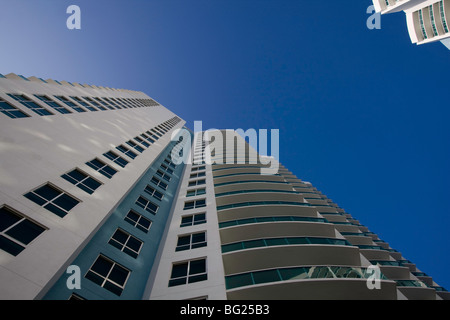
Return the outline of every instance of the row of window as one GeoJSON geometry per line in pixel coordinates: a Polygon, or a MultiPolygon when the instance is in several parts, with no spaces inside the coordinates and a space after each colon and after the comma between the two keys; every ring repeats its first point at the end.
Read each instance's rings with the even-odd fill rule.
{"type": "MultiPolygon", "coordinates": [[[[177,286],[207,280],[206,262],[205,258],[173,263],[171,274],[169,281],[169,287],[177,286]]],[[[207,246],[207,241],[206,230],[192,233],[179,235],[177,241],[175,252],[195,249],[207,246]]],[[[202,224],[206,223],[206,212],[196,212],[191,214],[182,216],[180,227],[183,228],[202,224]]],[[[188,181],[188,187],[193,187],[206,184],[205,179],[197,179],[200,177],[205,177],[205,171],[206,167],[203,165],[191,167],[190,179],[196,179],[188,181]]],[[[189,201],[185,201],[183,210],[188,210],[202,208],[206,207],[206,198],[189,201]]],[[[187,189],[186,197],[192,197],[206,194],[206,188],[201,188],[187,189]]]]}
{"type": "MultiPolygon", "coordinates": [[[[123,291],[130,274],[131,270],[104,255],[100,254],[85,276],[85,277],[107,290],[119,296],[123,291]]],[[[173,175],[176,166],[171,160],[170,153],[167,158],[163,160],[155,175],[150,181],[160,189],[158,189],[150,185],[146,185],[142,193],[135,202],[136,206],[153,215],[157,213],[159,205],[147,199],[150,197],[159,201],[163,200],[168,185],[156,176],[167,175],[167,181],[171,180],[169,173],[173,175]]],[[[143,248],[144,241],[135,236],[118,227],[109,240],[108,243],[124,253],[136,259],[143,248]]],[[[151,220],[131,209],[124,218],[125,221],[145,233],[149,232],[152,222],[151,220]]],[[[78,300],[83,298],[77,296],[78,300]]],[[[195,238],[194,242],[198,241],[195,238]]]]}
{"type": "MultiPolygon", "coordinates": [[[[100,111],[134,108],[159,106],[153,99],[121,98],[94,97],[82,96],[84,97],[55,95],[54,96],[39,94],[29,95],[8,93],[7,95],[11,98],[35,113],[41,116],[53,115],[58,113],[63,114],[70,114],[74,112],[82,113],[88,111],[100,111]]],[[[24,112],[0,97],[0,112],[12,118],[21,118],[30,117],[30,115],[24,112]]]]}
{"type": "MultiPolygon", "coordinates": [[[[47,228],[32,221],[12,208],[4,205],[0,210],[0,249],[1,249],[15,256],[19,254],[28,244],[43,232],[47,228]]],[[[62,218],[68,214],[81,201],[49,182],[25,194],[25,197],[58,216],[62,218]]],[[[64,179],[89,194],[93,194],[103,183],[94,178],[78,168],[76,168],[60,176],[64,179]]],[[[141,135],[145,139],[155,141],[173,127],[180,119],[173,118],[141,135]]],[[[107,178],[111,179],[118,171],[101,160],[96,158],[86,163],[86,164],[107,178]]],[[[131,210],[125,218],[125,220],[144,232],[148,232],[151,224],[151,221],[131,210]]],[[[112,151],[108,151],[104,156],[124,168],[129,162],[112,151]]],[[[138,199],[138,205],[145,206],[148,212],[156,213],[157,209],[156,205],[149,203],[146,204],[142,199],[138,199]]],[[[151,191],[150,185],[146,192],[152,192],[153,197],[162,199],[162,194],[155,190],[151,191]]],[[[174,167],[173,163],[168,160],[162,169],[167,170],[170,166],[174,167]]]]}

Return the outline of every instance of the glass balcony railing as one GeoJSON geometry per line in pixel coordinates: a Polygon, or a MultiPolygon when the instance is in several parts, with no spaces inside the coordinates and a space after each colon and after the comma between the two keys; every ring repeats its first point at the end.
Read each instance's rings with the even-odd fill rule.
{"type": "MultiPolygon", "coordinates": [[[[314,266],[310,267],[296,267],[272,269],[266,270],[249,272],[245,273],[227,276],[225,278],[227,290],[247,286],[261,284],[293,280],[312,279],[344,279],[348,278],[355,279],[367,279],[373,275],[373,271],[367,273],[367,268],[332,266],[314,266]]],[[[379,277],[383,280],[387,279],[382,273],[379,277]]]]}
{"type": "Polygon", "coordinates": [[[422,281],[414,280],[396,280],[397,286],[404,287],[415,287],[428,288],[428,286],[424,283],[422,281]]]}
{"type": "Polygon", "coordinates": [[[273,217],[257,217],[223,222],[219,223],[219,228],[223,228],[242,225],[261,223],[274,222],[311,222],[324,223],[328,223],[327,219],[321,218],[308,217],[288,216],[277,216],[273,217]]]}
{"type": "Polygon", "coordinates": [[[349,242],[343,239],[310,237],[286,237],[284,238],[272,238],[251,240],[232,243],[230,244],[222,245],[222,253],[226,253],[248,249],[266,247],[280,246],[299,245],[309,245],[314,244],[331,245],[352,246],[349,242]]]}

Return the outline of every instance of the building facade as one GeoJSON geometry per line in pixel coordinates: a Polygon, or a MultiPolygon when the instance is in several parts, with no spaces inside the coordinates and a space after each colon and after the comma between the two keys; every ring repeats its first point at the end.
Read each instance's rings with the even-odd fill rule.
{"type": "Polygon", "coordinates": [[[448,292],[415,266],[309,183],[301,180],[281,164],[277,164],[277,173],[262,173],[267,165],[241,135],[231,130],[216,131],[214,141],[204,132],[193,132],[186,128],[183,120],[142,92],[115,89],[8,74],[0,77],[0,144],[1,150],[0,173],[0,299],[170,300],[205,299],[215,300],[322,299],[448,299],[448,292]]]}
{"type": "Polygon", "coordinates": [[[450,38],[450,0],[372,0],[376,11],[385,14],[404,11],[406,15],[407,27],[412,42],[419,45],[437,41],[440,41],[447,46],[450,38]]]}

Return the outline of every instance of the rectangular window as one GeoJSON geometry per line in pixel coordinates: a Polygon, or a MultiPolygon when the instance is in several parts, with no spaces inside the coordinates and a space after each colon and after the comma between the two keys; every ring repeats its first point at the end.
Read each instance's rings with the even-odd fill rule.
{"type": "Polygon", "coordinates": [[[24,195],[25,197],[48,210],[60,217],[63,217],[68,214],[70,210],[74,208],[80,201],[71,196],[64,192],[47,183],[47,184],[24,195]]]}
{"type": "Polygon", "coordinates": [[[206,213],[198,213],[196,214],[184,216],[182,217],[180,227],[187,227],[200,224],[206,223],[206,213]]]}
{"type": "Polygon", "coordinates": [[[47,96],[43,95],[35,95],[35,97],[36,97],[40,100],[54,109],[59,112],[63,114],[67,114],[71,113],[69,110],[63,107],[57,103],[47,96]]]}
{"type": "Polygon", "coordinates": [[[190,187],[195,186],[202,185],[206,183],[206,180],[204,179],[199,180],[189,181],[189,182],[188,186],[190,187]]]}
{"type": "Polygon", "coordinates": [[[200,172],[192,174],[190,176],[191,179],[194,178],[204,177],[206,174],[205,172],[200,172]]]}
{"type": "Polygon", "coordinates": [[[150,195],[157,199],[161,201],[162,200],[164,195],[160,192],[148,185],[147,185],[145,189],[143,190],[146,192],[150,195]]]}
{"type": "Polygon", "coordinates": [[[206,189],[204,188],[199,188],[201,189],[188,190],[186,196],[186,197],[190,197],[195,196],[202,195],[206,194],[206,189]]]}
{"type": "Polygon", "coordinates": [[[85,173],[78,169],[75,169],[70,172],[63,175],[61,177],[70,182],[87,193],[92,194],[96,189],[102,185],[103,184],[99,182],[85,173]]]}
{"type": "Polygon", "coordinates": [[[11,118],[23,118],[30,117],[18,109],[7,102],[0,98],[0,112],[10,117],[11,118]]]}
{"type": "Polygon", "coordinates": [[[174,170],[163,163],[164,164],[161,164],[160,168],[170,174],[173,174],[174,172],[174,170]]]}
{"type": "Polygon", "coordinates": [[[117,229],[111,238],[108,243],[117,248],[121,251],[133,257],[133,258],[137,258],[141,249],[143,242],[124,231],[120,229],[117,229]]]}
{"type": "Polygon", "coordinates": [[[98,285],[110,291],[118,296],[122,293],[130,274],[130,270],[129,270],[115,262],[101,255],[100,255],[84,277],[92,281],[98,285]]]}
{"type": "Polygon", "coordinates": [[[148,148],[150,145],[150,144],[145,141],[141,138],[139,137],[135,137],[134,139],[142,145],[143,145],[148,148]]]}
{"type": "Polygon", "coordinates": [[[86,163],[89,166],[98,172],[110,179],[117,173],[117,170],[114,169],[102,161],[98,159],[94,159],[86,163]]]}
{"type": "Polygon", "coordinates": [[[103,154],[106,158],[107,158],[111,160],[120,166],[124,168],[129,162],[123,158],[111,151],[109,151],[103,154]]]}
{"type": "Polygon", "coordinates": [[[156,174],[165,180],[169,182],[171,180],[171,176],[169,174],[165,173],[160,170],[157,170],[156,174]]]}
{"type": "Polygon", "coordinates": [[[199,166],[197,167],[193,167],[191,168],[191,172],[200,171],[200,170],[204,170],[207,168],[204,166],[199,166]]]}
{"type": "Polygon", "coordinates": [[[130,140],[126,142],[128,145],[137,151],[141,153],[145,150],[144,149],[131,140],[130,140]]]}
{"type": "Polygon", "coordinates": [[[156,214],[159,208],[159,206],[153,203],[147,199],[141,196],[137,199],[136,204],[137,205],[145,210],[150,213],[154,215],[156,214]]]}
{"type": "Polygon", "coordinates": [[[9,208],[10,207],[3,206],[0,210],[0,249],[5,251],[14,256],[16,256],[25,249],[26,245],[27,245],[47,229],[26,218],[21,214],[16,211],[9,208]]]}
{"type": "Polygon", "coordinates": [[[115,148],[120,151],[132,159],[135,159],[137,156],[137,154],[130,150],[126,147],[122,145],[118,146],[115,148]]]}
{"type": "Polygon", "coordinates": [[[207,245],[206,240],[206,232],[200,232],[198,233],[197,233],[186,235],[179,236],[178,239],[176,249],[175,251],[180,251],[189,250],[206,246],[207,245]]]}
{"type": "Polygon", "coordinates": [[[118,105],[120,104],[116,102],[116,101],[111,98],[109,98],[103,97],[102,99],[104,100],[112,106],[118,109],[122,109],[122,106],[118,105]]]}
{"type": "Polygon", "coordinates": [[[160,180],[154,176],[153,176],[151,180],[152,183],[164,190],[167,190],[168,185],[160,180]]]}
{"type": "Polygon", "coordinates": [[[99,109],[105,111],[103,110],[107,110],[106,108],[100,105],[95,101],[92,99],[88,97],[83,97],[83,99],[90,103],[92,105],[99,109]]]}
{"type": "Polygon", "coordinates": [[[142,136],[142,137],[152,144],[156,141],[154,140],[146,134],[144,133],[140,135],[142,136]]]}
{"type": "Polygon", "coordinates": [[[200,199],[198,200],[185,202],[184,209],[185,210],[187,210],[197,208],[201,208],[206,206],[206,199],[200,199]]]}
{"type": "Polygon", "coordinates": [[[13,94],[8,94],[8,96],[9,96],[22,104],[37,114],[41,116],[54,115],[46,109],[42,107],[27,97],[23,95],[13,94]]]}
{"type": "Polygon", "coordinates": [[[93,98],[103,106],[111,110],[115,110],[115,108],[111,106],[99,98],[97,97],[93,98]]]}
{"type": "MultiPolygon", "coordinates": [[[[87,103],[78,97],[72,96],[71,97],[72,99],[82,106],[91,111],[98,111],[98,110],[91,106],[87,103]]],[[[83,109],[75,105],[73,108],[78,111],[79,112],[86,112],[83,109]],[[77,109],[74,108],[79,108],[77,109]]]]}
{"type": "Polygon", "coordinates": [[[152,221],[148,219],[132,210],[130,210],[124,219],[126,221],[138,229],[146,233],[148,233],[149,230],[151,226],[152,221]]]}
{"type": "Polygon", "coordinates": [[[197,282],[207,280],[206,259],[200,259],[177,263],[173,265],[171,275],[169,282],[169,287],[188,284],[197,282]]]}

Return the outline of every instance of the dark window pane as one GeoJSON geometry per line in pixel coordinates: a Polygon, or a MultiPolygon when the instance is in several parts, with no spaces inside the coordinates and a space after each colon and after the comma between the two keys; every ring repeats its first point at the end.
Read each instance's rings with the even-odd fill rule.
{"type": "Polygon", "coordinates": [[[63,192],[61,192],[53,188],[48,185],[46,185],[42,187],[33,192],[39,195],[45,199],[49,200],[49,201],[53,199],[63,192]]]}
{"type": "Polygon", "coordinates": [[[116,264],[111,272],[108,277],[109,279],[122,286],[124,285],[128,275],[129,271],[120,266],[116,264]]]}
{"type": "Polygon", "coordinates": [[[140,248],[141,248],[142,242],[132,237],[131,236],[127,243],[127,247],[134,250],[134,251],[139,252],[140,248]]]}
{"type": "Polygon", "coordinates": [[[9,227],[23,218],[10,211],[5,208],[1,208],[0,211],[0,231],[2,231],[9,227]]]}
{"type": "Polygon", "coordinates": [[[202,259],[204,260],[200,260],[192,261],[190,263],[190,269],[189,274],[191,275],[200,273],[204,273],[206,270],[206,260],[202,259]]]}
{"type": "Polygon", "coordinates": [[[63,210],[62,210],[54,205],[50,203],[46,205],[45,204],[44,208],[52,212],[58,216],[61,217],[63,217],[67,215],[67,212],[63,210]]]}
{"type": "Polygon", "coordinates": [[[102,275],[102,276],[106,277],[113,264],[112,262],[105,259],[101,257],[99,257],[91,268],[91,270],[92,270],[102,275]]]}
{"type": "Polygon", "coordinates": [[[52,202],[56,205],[57,205],[66,210],[69,211],[79,203],[79,201],[73,198],[66,194],[63,194],[55,200],[52,202]]]}
{"type": "Polygon", "coordinates": [[[171,278],[175,278],[187,276],[188,265],[187,261],[186,263],[178,264],[173,266],[172,272],[171,274],[171,278]]]}
{"type": "Polygon", "coordinates": [[[45,229],[28,220],[24,220],[21,222],[12,228],[13,229],[8,230],[6,234],[7,234],[13,238],[25,244],[28,244],[43,232],[45,229]]]}
{"type": "Polygon", "coordinates": [[[112,238],[117,241],[123,244],[125,244],[126,240],[128,239],[128,235],[120,230],[117,230],[114,234],[112,238]]]}
{"type": "Polygon", "coordinates": [[[14,256],[17,256],[20,252],[24,250],[24,247],[23,247],[16,243],[12,241],[1,235],[0,236],[0,249],[1,249],[9,253],[14,256]]]}

